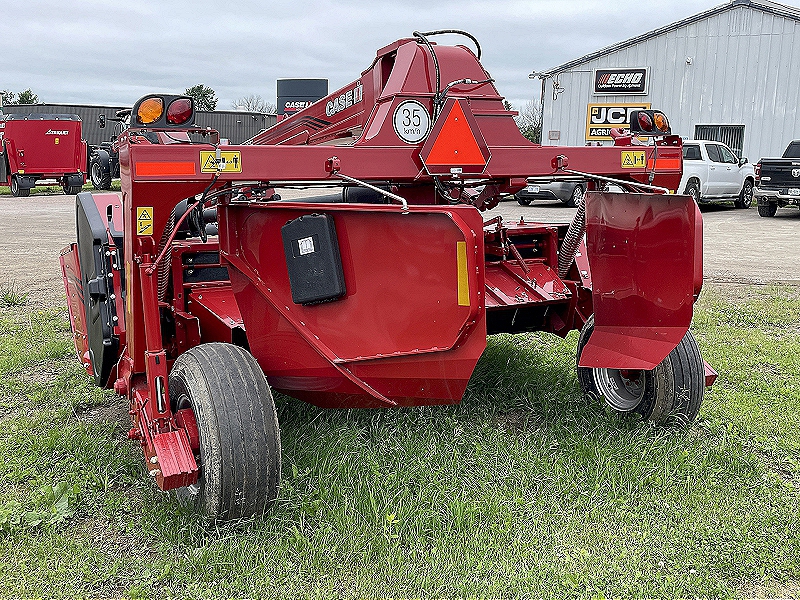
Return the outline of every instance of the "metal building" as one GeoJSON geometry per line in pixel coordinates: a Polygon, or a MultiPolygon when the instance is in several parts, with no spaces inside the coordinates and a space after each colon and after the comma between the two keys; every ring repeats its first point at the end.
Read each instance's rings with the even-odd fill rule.
{"type": "MultiPolygon", "coordinates": [[[[103,114],[108,118],[113,117],[117,111],[131,107],[58,104],[37,104],[35,105],[7,105],[2,108],[4,112],[11,113],[77,114],[82,120],[82,133],[89,145],[97,145],[102,141],[109,140],[114,130],[113,123],[109,121],[106,127],[101,129],[98,124],[98,115],[103,114]]],[[[277,120],[276,115],[254,112],[232,111],[197,111],[195,122],[198,126],[209,127],[220,132],[221,138],[227,138],[233,144],[238,144],[252,137],[261,131],[275,124],[277,120]]]]}
{"type": "Polygon", "coordinates": [[[541,79],[542,92],[542,145],[582,145],[588,143],[610,143],[609,128],[627,126],[629,110],[650,107],[663,110],[669,116],[673,132],[686,139],[694,138],[721,141],[752,162],[767,156],[780,156],[789,140],[800,138],[800,79],[796,72],[800,59],[800,9],[763,0],[733,0],[728,3],[602,49],[529,77],[541,79]]]}

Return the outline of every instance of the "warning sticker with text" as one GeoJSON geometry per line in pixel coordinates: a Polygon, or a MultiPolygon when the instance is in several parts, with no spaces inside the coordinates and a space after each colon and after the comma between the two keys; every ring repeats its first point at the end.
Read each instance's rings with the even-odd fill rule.
{"type": "Polygon", "coordinates": [[[226,172],[242,172],[241,155],[240,151],[222,151],[218,159],[215,151],[200,151],[201,172],[205,173],[226,172]]]}
{"type": "Polygon", "coordinates": [[[622,151],[621,156],[621,168],[645,168],[646,164],[646,155],[645,151],[622,151]]]}
{"type": "Polygon", "coordinates": [[[137,207],[137,235],[153,235],[153,207],[137,207]]]}

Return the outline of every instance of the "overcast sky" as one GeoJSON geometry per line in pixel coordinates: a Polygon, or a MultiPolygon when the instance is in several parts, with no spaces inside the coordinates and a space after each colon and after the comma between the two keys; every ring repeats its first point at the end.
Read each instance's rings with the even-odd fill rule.
{"type": "MultiPolygon", "coordinates": [[[[217,109],[231,109],[235,99],[255,93],[274,104],[277,78],[304,77],[328,77],[331,92],[357,78],[371,63],[377,49],[416,30],[463,29],[475,35],[483,46],[483,64],[496,80],[497,89],[518,109],[539,93],[540,83],[528,79],[529,72],[544,70],[593,51],[724,3],[718,0],[398,0],[390,3],[377,0],[304,1],[286,2],[243,0],[131,0],[123,3],[111,0],[1,0],[0,88],[17,92],[30,87],[42,102],[115,105],[128,106],[149,92],[180,92],[200,82],[214,89],[219,99],[217,109]]],[[[800,0],[787,2],[797,7],[800,0]]]]}

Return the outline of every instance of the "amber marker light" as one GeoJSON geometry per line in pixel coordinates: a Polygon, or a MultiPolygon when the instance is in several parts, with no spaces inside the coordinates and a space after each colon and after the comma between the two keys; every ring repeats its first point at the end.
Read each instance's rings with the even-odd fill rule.
{"type": "Polygon", "coordinates": [[[137,113],[137,120],[139,124],[147,125],[156,122],[162,115],[164,111],[164,104],[162,99],[157,97],[151,97],[141,103],[138,108],[137,113]]]}
{"type": "Polygon", "coordinates": [[[656,128],[660,131],[665,132],[669,131],[669,123],[667,117],[663,113],[659,112],[655,112],[653,116],[654,123],[656,128]]]}
{"type": "Polygon", "coordinates": [[[193,112],[192,100],[188,98],[180,98],[171,102],[167,110],[166,118],[168,123],[172,125],[181,125],[186,123],[191,119],[193,112]]]}

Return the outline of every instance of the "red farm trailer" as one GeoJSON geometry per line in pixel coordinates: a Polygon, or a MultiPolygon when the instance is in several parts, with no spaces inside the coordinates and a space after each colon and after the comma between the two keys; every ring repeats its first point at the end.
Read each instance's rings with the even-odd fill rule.
{"type": "Polygon", "coordinates": [[[262,513],[277,496],[281,465],[279,429],[270,388],[324,407],[385,407],[459,403],[489,334],[546,331],[561,336],[580,329],[576,367],[582,389],[620,412],[636,412],[654,422],[694,420],[714,372],[703,360],[688,327],[702,284],[702,221],[691,197],[672,194],[682,177],[682,147],[662,112],[635,112],[632,127],[648,137],[647,145],[622,135],[608,147],[541,147],[524,139],[479,59],[480,47],[434,45],[429,31],[382,48],[361,78],[239,146],[220,146],[218,135],[192,126],[194,109],[191,98],[156,94],[140,99],[132,108],[131,127],[118,138],[123,195],[79,193],[76,207],[77,241],[62,252],[61,262],[77,352],[93,381],[128,398],[133,425],[128,436],[141,444],[151,476],[162,490],[172,490],[216,517],[231,518],[262,513]],[[573,222],[559,225],[484,219],[480,213],[525,186],[528,176],[577,176],[587,177],[591,187],[573,222]],[[279,197],[281,187],[333,186],[337,192],[290,200],[279,197]]]}
{"type": "Polygon", "coordinates": [[[81,120],[77,115],[32,113],[28,114],[0,114],[0,185],[10,186],[12,195],[18,197],[28,196],[38,180],[57,180],[66,194],[78,194],[86,180],[87,146],[82,137],[81,120]]]}

